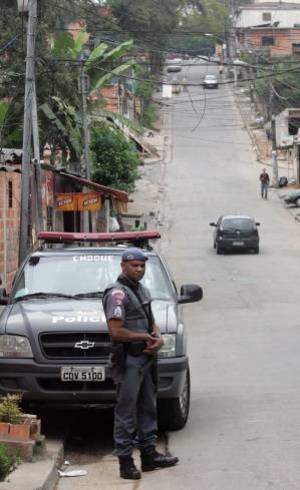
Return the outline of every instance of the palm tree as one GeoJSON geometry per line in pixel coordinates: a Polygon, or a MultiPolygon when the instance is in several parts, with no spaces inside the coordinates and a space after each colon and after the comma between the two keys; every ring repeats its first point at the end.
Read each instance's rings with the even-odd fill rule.
{"type": "MultiPolygon", "coordinates": [[[[88,35],[83,29],[75,40],[69,32],[65,32],[51,39],[51,51],[56,60],[67,60],[68,63],[75,63],[81,69],[82,73],[88,75],[90,82],[90,87],[88,95],[89,104],[92,108],[96,105],[96,113],[95,117],[118,117],[117,115],[106,110],[91,101],[91,96],[111,81],[114,77],[119,76],[126,72],[134,66],[134,60],[119,62],[131,50],[133,42],[129,41],[124,42],[112,49],[105,43],[99,43],[86,57],[85,46],[88,40],[88,35]]],[[[56,96],[52,96],[49,100],[40,106],[40,110],[45,118],[50,122],[49,134],[51,138],[51,128],[56,136],[56,141],[65,154],[69,150],[71,154],[71,159],[79,159],[82,153],[82,119],[79,105],[75,106],[56,96]]],[[[120,116],[123,124],[126,118],[120,116]]],[[[74,78],[74,85],[76,81],[74,78]]]]}

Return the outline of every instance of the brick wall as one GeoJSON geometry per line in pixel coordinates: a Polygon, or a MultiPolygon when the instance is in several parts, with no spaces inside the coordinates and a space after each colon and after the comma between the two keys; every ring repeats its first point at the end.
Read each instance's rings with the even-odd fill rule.
{"type": "Polygon", "coordinates": [[[18,266],[19,229],[21,182],[20,174],[13,172],[0,172],[0,276],[8,291],[10,290],[13,278],[18,266]]]}
{"type": "Polygon", "coordinates": [[[247,30],[241,38],[241,42],[252,48],[265,49],[267,53],[271,56],[289,56],[293,54],[292,44],[300,44],[300,29],[295,28],[291,29],[286,29],[266,28],[267,29],[259,28],[257,29],[253,28],[248,30],[247,30]],[[274,38],[274,45],[270,46],[263,46],[262,38],[266,37],[274,38]]]}

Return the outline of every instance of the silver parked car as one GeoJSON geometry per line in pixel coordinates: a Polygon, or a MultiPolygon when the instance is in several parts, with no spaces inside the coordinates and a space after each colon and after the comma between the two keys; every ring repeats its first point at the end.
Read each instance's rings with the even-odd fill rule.
{"type": "Polygon", "coordinates": [[[218,80],[216,76],[214,75],[206,75],[203,80],[202,84],[203,88],[212,88],[217,89],[218,87],[218,80]]]}

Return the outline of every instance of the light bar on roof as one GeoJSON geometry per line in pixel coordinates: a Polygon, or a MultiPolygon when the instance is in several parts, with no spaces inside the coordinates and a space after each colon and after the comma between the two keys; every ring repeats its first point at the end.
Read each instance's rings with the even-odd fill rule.
{"type": "Polygon", "coordinates": [[[57,243],[76,242],[130,242],[145,241],[153,239],[159,239],[161,236],[158,231],[152,231],[145,231],[130,232],[98,233],[92,233],[70,232],[40,232],[38,235],[38,239],[47,242],[57,243]]]}

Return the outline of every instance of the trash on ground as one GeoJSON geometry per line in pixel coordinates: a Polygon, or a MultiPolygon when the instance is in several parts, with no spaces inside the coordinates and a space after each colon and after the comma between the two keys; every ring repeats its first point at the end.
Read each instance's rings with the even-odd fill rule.
{"type": "Polygon", "coordinates": [[[59,476],[62,477],[72,477],[83,476],[87,475],[87,471],[85,470],[76,470],[64,471],[58,470],[59,476]]]}

